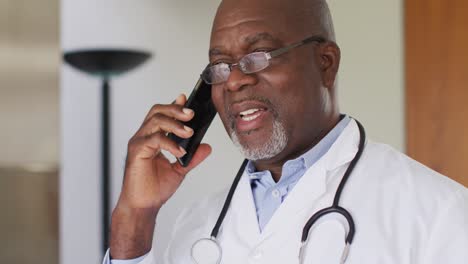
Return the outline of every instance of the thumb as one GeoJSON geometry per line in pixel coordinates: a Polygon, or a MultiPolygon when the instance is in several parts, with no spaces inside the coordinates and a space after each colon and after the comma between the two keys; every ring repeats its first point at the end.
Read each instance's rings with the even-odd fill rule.
{"type": "Polygon", "coordinates": [[[177,100],[173,101],[173,104],[182,105],[182,106],[185,105],[185,104],[187,100],[187,99],[185,95],[186,94],[181,94],[175,99],[177,100]]]}

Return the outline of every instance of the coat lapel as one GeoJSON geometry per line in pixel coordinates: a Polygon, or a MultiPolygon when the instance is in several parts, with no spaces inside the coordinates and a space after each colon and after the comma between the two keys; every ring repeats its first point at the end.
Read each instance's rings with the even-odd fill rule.
{"type": "Polygon", "coordinates": [[[248,175],[244,172],[235,193],[223,226],[229,226],[230,232],[235,232],[236,236],[242,239],[244,243],[248,244],[248,247],[254,247],[259,239],[260,233],[256,211],[249,179],[248,175]]]}

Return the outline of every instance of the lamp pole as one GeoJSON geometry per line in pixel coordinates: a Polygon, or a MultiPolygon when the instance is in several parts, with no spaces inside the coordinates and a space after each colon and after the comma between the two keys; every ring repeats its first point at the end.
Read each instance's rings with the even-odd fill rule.
{"type": "Polygon", "coordinates": [[[109,242],[110,226],[109,222],[110,218],[110,188],[111,184],[110,173],[111,147],[110,138],[111,140],[110,125],[111,114],[110,95],[110,89],[108,77],[104,77],[102,83],[101,99],[102,103],[101,116],[102,121],[101,140],[102,138],[101,156],[102,164],[101,169],[102,173],[101,184],[102,192],[101,190],[102,199],[101,197],[102,205],[102,217],[103,247],[104,253],[109,247],[109,242]]]}

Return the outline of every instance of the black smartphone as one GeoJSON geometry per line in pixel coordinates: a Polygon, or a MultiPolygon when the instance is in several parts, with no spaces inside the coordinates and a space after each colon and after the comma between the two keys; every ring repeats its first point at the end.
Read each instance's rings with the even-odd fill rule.
{"type": "Polygon", "coordinates": [[[186,108],[192,109],[195,113],[193,119],[183,124],[195,130],[191,138],[181,138],[172,133],[168,135],[170,139],[174,140],[177,144],[185,149],[187,153],[182,157],[177,159],[180,164],[185,167],[189,164],[194,154],[201,142],[206,132],[217,112],[211,99],[211,85],[206,83],[200,78],[191,93],[185,105],[186,108]]]}

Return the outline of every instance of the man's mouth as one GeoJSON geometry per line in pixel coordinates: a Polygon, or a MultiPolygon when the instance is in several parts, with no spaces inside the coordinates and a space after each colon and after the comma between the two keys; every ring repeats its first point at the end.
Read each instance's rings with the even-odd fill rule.
{"type": "Polygon", "coordinates": [[[230,112],[231,120],[231,128],[235,131],[239,133],[249,133],[251,132],[267,126],[271,123],[274,117],[273,111],[273,106],[268,99],[264,98],[254,97],[256,98],[246,98],[242,100],[239,100],[229,105],[228,112],[230,112]]]}
{"type": "Polygon", "coordinates": [[[250,109],[243,111],[239,113],[240,118],[245,121],[250,121],[254,120],[260,116],[262,111],[264,111],[267,109],[259,108],[253,108],[251,109],[250,109]]]}
{"type": "Polygon", "coordinates": [[[239,112],[235,119],[235,123],[234,127],[237,132],[242,133],[249,133],[255,130],[257,130],[265,126],[272,121],[271,118],[270,111],[266,108],[250,108],[239,112]]]}

